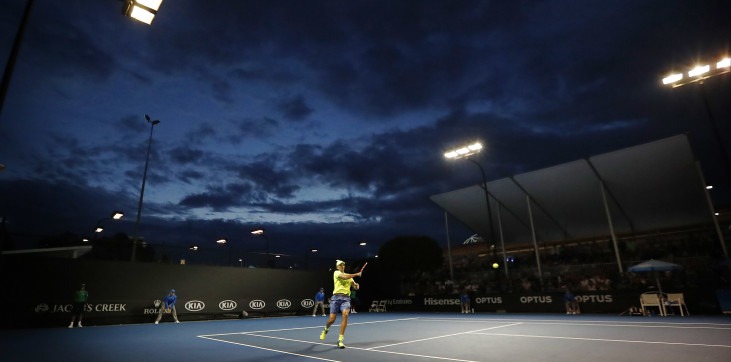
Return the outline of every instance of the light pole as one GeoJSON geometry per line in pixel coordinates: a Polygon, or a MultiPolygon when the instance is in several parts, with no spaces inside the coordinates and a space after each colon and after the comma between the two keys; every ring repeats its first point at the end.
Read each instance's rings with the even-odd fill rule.
{"type": "MultiPolygon", "coordinates": [[[[731,72],[731,57],[726,56],[714,64],[700,64],[687,71],[687,79],[683,73],[676,73],[670,74],[662,79],[663,84],[671,86],[674,88],[693,83],[698,83],[701,96],[708,119],[711,126],[720,152],[725,165],[725,169],[729,182],[726,186],[731,186],[731,163],[722,138],[718,129],[717,123],[711,110],[704,86],[704,82],[709,78],[724,74],[731,72]]],[[[728,258],[728,253],[725,244],[724,238],[719,225],[717,215],[714,210],[710,196],[708,193],[709,187],[706,187],[705,193],[707,202],[710,210],[712,219],[725,257],[728,258]]],[[[701,178],[704,178],[698,166],[698,172],[701,178]]],[[[704,185],[706,180],[703,180],[704,185]]]]}
{"type": "Polygon", "coordinates": [[[140,223],[144,192],[145,188],[146,178],[149,162],[151,146],[153,131],[155,126],[161,122],[158,120],[151,120],[149,116],[145,114],[145,118],[151,125],[150,137],[149,136],[147,153],[141,189],[136,221],[135,228],[135,236],[132,244],[131,261],[134,262],[135,261],[137,244],[139,240],[139,227],[140,223]]]}
{"type": "MultiPolygon", "coordinates": [[[[473,142],[475,143],[449,150],[444,153],[445,158],[454,160],[463,158],[477,165],[481,173],[484,187],[483,188],[486,203],[488,220],[490,231],[491,243],[495,244],[495,236],[491,212],[491,208],[487,184],[486,175],[484,169],[479,162],[478,162],[469,157],[478,153],[484,148],[480,142],[473,142]]],[[[507,264],[505,249],[503,241],[501,241],[504,265],[507,269],[507,264]]],[[[506,278],[508,278],[507,270],[506,268],[506,278]]],[[[509,283],[509,279],[505,281],[509,283]]]]}
{"type": "Polygon", "coordinates": [[[220,245],[226,245],[228,250],[227,249],[228,253],[227,266],[230,266],[231,262],[231,250],[230,243],[229,245],[226,238],[221,238],[217,240],[216,243],[220,245]]]}
{"type": "Polygon", "coordinates": [[[267,265],[272,266],[273,266],[273,260],[271,258],[268,238],[265,233],[265,229],[261,228],[259,228],[251,230],[251,234],[255,236],[261,236],[265,239],[266,243],[266,249],[267,265]],[[270,262],[271,259],[271,263],[270,262]]]}

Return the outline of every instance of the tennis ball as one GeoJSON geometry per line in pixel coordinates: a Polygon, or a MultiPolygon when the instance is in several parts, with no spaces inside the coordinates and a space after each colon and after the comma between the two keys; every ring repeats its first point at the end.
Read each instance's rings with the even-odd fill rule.
{"type": "Polygon", "coordinates": [[[493,268],[497,269],[499,266],[499,264],[498,263],[494,263],[492,264],[493,268]]]}

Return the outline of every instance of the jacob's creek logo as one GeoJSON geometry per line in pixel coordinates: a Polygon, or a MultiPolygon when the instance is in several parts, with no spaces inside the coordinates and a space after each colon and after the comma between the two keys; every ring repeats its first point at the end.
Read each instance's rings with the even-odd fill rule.
{"type": "MultiPolygon", "coordinates": [[[[101,304],[85,304],[83,308],[83,312],[126,312],[126,304],[122,303],[103,303],[101,304]]],[[[73,304],[57,304],[49,305],[45,303],[40,303],[35,308],[35,313],[43,313],[47,312],[54,313],[73,312],[73,304]]]]}
{"type": "Polygon", "coordinates": [[[224,300],[219,303],[219,307],[221,310],[228,311],[235,309],[237,307],[237,303],[235,301],[231,300],[224,300]]]}
{"type": "Polygon", "coordinates": [[[312,308],[314,305],[315,304],[314,300],[310,299],[305,299],[301,301],[301,306],[304,308],[312,308]]]}
{"type": "Polygon", "coordinates": [[[252,309],[256,309],[256,310],[264,308],[266,304],[265,303],[264,301],[260,300],[252,300],[251,302],[250,300],[249,307],[252,309]]]}
{"type": "Polygon", "coordinates": [[[185,309],[189,311],[195,312],[203,310],[205,308],[205,304],[201,301],[196,300],[192,300],[185,303],[185,309]]]}
{"type": "Polygon", "coordinates": [[[276,304],[279,309],[286,309],[290,307],[291,307],[291,303],[289,300],[285,299],[282,299],[276,302],[278,303],[276,304]]]}

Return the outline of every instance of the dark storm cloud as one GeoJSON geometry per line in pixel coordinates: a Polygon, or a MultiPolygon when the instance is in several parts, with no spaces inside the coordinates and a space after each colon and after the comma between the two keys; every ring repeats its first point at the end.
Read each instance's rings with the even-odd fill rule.
{"type": "Polygon", "coordinates": [[[179,164],[184,164],[195,163],[199,161],[203,156],[204,152],[199,149],[195,149],[179,146],[169,151],[170,156],[171,160],[179,164]]]}
{"type": "Polygon", "coordinates": [[[288,99],[286,99],[280,102],[278,105],[279,110],[285,118],[294,121],[300,121],[308,117],[314,110],[307,105],[303,96],[299,95],[288,99]]]}
{"type": "Polygon", "coordinates": [[[29,27],[24,46],[42,48],[44,52],[28,54],[25,61],[35,63],[37,67],[55,78],[73,79],[78,82],[82,80],[97,82],[105,80],[111,76],[117,66],[116,60],[98,45],[85,30],[70,22],[44,11],[33,12],[33,26],[29,27]],[[30,54],[42,54],[42,56],[34,57],[30,54]],[[47,16],[55,16],[55,19],[48,19],[47,16]]]}
{"type": "MultiPolygon", "coordinates": [[[[294,193],[301,187],[293,183],[295,176],[295,170],[287,166],[283,167],[277,166],[275,158],[262,158],[253,162],[246,164],[237,166],[230,170],[237,173],[240,178],[249,180],[255,184],[257,191],[263,194],[268,194],[275,198],[292,198],[294,193]]],[[[261,196],[257,196],[252,200],[262,200],[261,196]]]]}
{"type": "Polygon", "coordinates": [[[233,123],[235,132],[230,132],[225,136],[231,144],[240,144],[244,139],[253,138],[265,139],[273,136],[276,132],[280,124],[276,119],[268,117],[263,117],[256,119],[248,118],[237,120],[232,120],[228,123],[233,123]]]}

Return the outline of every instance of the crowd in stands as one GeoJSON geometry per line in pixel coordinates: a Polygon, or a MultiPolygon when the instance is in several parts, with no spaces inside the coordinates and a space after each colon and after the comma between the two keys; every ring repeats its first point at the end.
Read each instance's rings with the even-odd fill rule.
{"type": "Polygon", "coordinates": [[[508,251],[507,276],[502,253],[492,248],[492,253],[476,253],[453,256],[452,279],[447,259],[439,270],[431,272],[421,272],[402,277],[402,292],[411,295],[458,295],[464,291],[476,294],[495,293],[561,292],[567,289],[577,292],[590,291],[633,290],[651,291],[657,289],[657,280],[664,290],[682,290],[693,287],[706,288],[731,288],[731,264],[724,260],[721,246],[713,230],[699,229],[688,231],[620,239],[617,244],[622,265],[622,273],[619,268],[613,242],[606,239],[539,245],[541,273],[539,274],[534,250],[529,247],[518,250],[508,251]],[[683,270],[658,272],[627,272],[628,267],[650,259],[661,260],[681,265],[683,270]],[[495,269],[493,263],[499,263],[495,269]]]}

